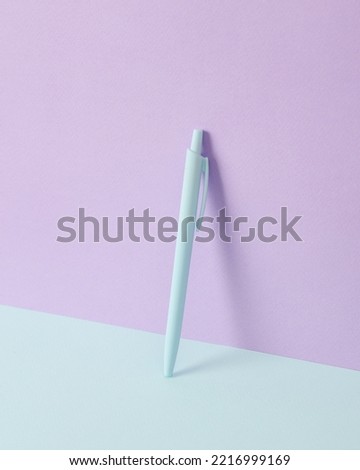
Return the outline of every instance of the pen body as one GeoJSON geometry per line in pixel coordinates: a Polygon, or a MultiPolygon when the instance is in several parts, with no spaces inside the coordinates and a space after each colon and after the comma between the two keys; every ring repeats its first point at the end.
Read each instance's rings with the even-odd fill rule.
{"type": "Polygon", "coordinates": [[[164,376],[172,376],[180,339],[185,304],[187,287],[196,222],[199,193],[204,159],[200,154],[188,149],[186,159],[179,217],[178,222],[178,230],[170,296],[167,327],[165,343],[164,368],[164,376]]]}

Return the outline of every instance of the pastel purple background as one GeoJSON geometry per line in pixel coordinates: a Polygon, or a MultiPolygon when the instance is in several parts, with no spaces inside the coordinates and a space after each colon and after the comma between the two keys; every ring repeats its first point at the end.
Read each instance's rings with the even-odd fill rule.
{"type": "Polygon", "coordinates": [[[184,327],[184,337],[283,355],[360,370],[360,242],[359,201],[360,161],[360,3],[356,1],[241,1],[237,0],[145,1],[25,1],[3,0],[0,4],[1,162],[0,303],[164,333],[175,244],[145,243],[57,244],[57,218],[74,214],[83,206],[91,216],[124,216],[132,206],[139,211],[149,206],[156,216],[171,215],[177,217],[185,152],[194,126],[207,130],[205,150],[211,161],[211,183],[207,215],[214,215],[224,204],[232,215],[248,215],[253,220],[264,215],[277,215],[282,204],[289,207],[290,215],[304,215],[297,227],[305,242],[232,244],[217,242],[195,245],[184,327]]]}

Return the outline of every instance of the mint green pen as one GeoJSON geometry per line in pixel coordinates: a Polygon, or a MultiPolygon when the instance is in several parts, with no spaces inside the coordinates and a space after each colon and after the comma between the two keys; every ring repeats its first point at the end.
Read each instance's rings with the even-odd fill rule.
{"type": "Polygon", "coordinates": [[[164,365],[164,375],[167,377],[172,377],[180,340],[186,296],[191,257],[196,225],[196,221],[202,217],[204,213],[208,187],[209,171],[208,159],[201,155],[202,147],[203,134],[202,130],[194,130],[192,136],[191,147],[187,150],[180,209],[177,238],[169,305],[166,335],[165,342],[164,365]],[[202,194],[202,199],[199,217],[197,217],[197,212],[199,195],[202,175],[204,175],[202,194]]]}

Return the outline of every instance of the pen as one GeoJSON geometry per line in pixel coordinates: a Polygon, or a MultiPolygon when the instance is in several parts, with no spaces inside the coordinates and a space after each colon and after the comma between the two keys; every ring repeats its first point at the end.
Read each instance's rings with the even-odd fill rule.
{"type": "Polygon", "coordinates": [[[165,343],[164,362],[164,375],[167,377],[172,377],[180,340],[185,303],[188,280],[196,224],[200,221],[204,213],[207,194],[209,174],[209,168],[208,159],[201,155],[202,148],[203,134],[202,130],[194,130],[193,133],[190,149],[187,150],[178,225],[178,230],[170,296],[165,343]],[[202,176],[204,176],[202,188],[202,201],[200,205],[200,213],[198,219],[197,215],[198,201],[202,176]]]}

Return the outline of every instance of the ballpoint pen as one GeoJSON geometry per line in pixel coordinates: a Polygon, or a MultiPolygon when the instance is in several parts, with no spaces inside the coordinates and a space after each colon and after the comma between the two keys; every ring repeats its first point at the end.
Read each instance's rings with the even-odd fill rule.
{"type": "Polygon", "coordinates": [[[164,362],[164,375],[167,377],[172,377],[180,340],[188,280],[196,224],[200,221],[204,213],[207,194],[209,175],[209,169],[208,158],[201,156],[203,135],[202,130],[194,130],[190,147],[187,151],[180,208],[178,223],[178,230],[170,296],[165,343],[164,362]],[[199,217],[197,217],[198,200],[200,190],[202,175],[204,175],[204,179],[202,187],[202,201],[200,205],[200,210],[199,217]]]}

